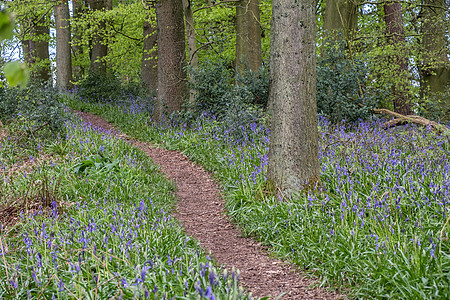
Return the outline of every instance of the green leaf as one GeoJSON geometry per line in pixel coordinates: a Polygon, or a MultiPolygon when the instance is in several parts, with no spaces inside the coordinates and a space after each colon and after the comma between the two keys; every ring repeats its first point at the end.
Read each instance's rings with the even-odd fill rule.
{"type": "Polygon", "coordinates": [[[27,85],[29,77],[29,72],[25,64],[17,61],[13,62],[11,62],[6,64],[4,68],[4,73],[7,80],[10,86],[14,87],[19,85],[22,89],[23,88],[27,85]]]}
{"type": "Polygon", "coordinates": [[[5,11],[0,11],[0,41],[4,39],[8,39],[12,38],[13,34],[13,23],[11,19],[10,14],[5,11]]]}

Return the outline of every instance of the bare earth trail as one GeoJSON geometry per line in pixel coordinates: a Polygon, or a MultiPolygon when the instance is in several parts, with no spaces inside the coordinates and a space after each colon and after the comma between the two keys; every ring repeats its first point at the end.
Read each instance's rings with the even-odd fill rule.
{"type": "Polygon", "coordinates": [[[341,299],[345,296],[319,288],[311,288],[315,281],[306,277],[293,266],[269,257],[261,245],[250,238],[243,237],[238,229],[234,227],[224,212],[224,204],[218,184],[212,179],[210,174],[192,162],[184,155],[176,151],[169,151],[131,138],[121,133],[110,124],[98,116],[83,112],[78,112],[79,116],[86,122],[91,125],[110,132],[117,137],[127,141],[144,152],[157,164],[161,166],[161,170],[169,180],[175,182],[177,188],[176,195],[179,199],[176,210],[173,214],[180,222],[188,234],[200,241],[201,246],[209,252],[218,264],[230,269],[234,267],[241,271],[240,282],[253,296],[262,297],[270,295],[274,298],[284,293],[280,299],[341,299]]]}

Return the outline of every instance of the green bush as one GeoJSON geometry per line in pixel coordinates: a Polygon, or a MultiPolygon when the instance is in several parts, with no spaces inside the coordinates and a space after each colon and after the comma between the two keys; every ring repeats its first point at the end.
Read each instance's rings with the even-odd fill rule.
{"type": "Polygon", "coordinates": [[[53,133],[57,132],[59,133],[65,130],[64,123],[66,119],[63,106],[60,103],[57,91],[51,88],[43,88],[40,86],[31,85],[25,89],[21,90],[17,88],[5,88],[0,91],[0,119],[7,121],[19,118],[25,121],[22,125],[27,127],[26,129],[31,130],[44,125],[50,129],[53,133]]]}
{"type": "Polygon", "coordinates": [[[441,93],[432,93],[419,104],[417,110],[419,115],[429,119],[444,123],[450,122],[450,107],[443,104],[449,102],[450,96],[450,87],[447,87],[445,91],[441,93]]]}
{"type": "Polygon", "coordinates": [[[367,87],[367,77],[369,70],[367,63],[360,59],[351,60],[345,50],[345,41],[336,43],[330,43],[323,46],[322,53],[317,62],[317,100],[318,112],[324,115],[331,121],[335,123],[344,120],[350,122],[356,121],[359,119],[366,119],[372,115],[373,108],[375,108],[385,91],[370,91],[367,87]]]}
{"type": "Polygon", "coordinates": [[[105,75],[97,73],[91,73],[84,79],[83,79],[77,88],[77,92],[80,97],[84,100],[88,102],[99,102],[103,103],[108,102],[114,102],[118,100],[121,94],[121,83],[119,79],[115,76],[109,74],[105,75]]]}

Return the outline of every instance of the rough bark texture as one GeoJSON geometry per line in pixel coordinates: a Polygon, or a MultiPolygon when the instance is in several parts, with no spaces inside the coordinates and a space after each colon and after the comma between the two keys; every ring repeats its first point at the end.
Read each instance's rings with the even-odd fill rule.
{"type": "MultiPolygon", "coordinates": [[[[445,0],[424,0],[421,13],[422,23],[423,42],[424,54],[424,60],[422,70],[422,76],[425,88],[428,88],[433,93],[445,91],[445,88],[450,85],[450,62],[448,56],[448,49],[446,44],[447,40],[446,33],[446,28],[449,24],[445,14],[446,12],[446,5],[445,0]]],[[[450,105],[450,98],[448,98],[447,103],[443,103],[443,109],[449,109],[450,105]]]]}
{"type": "Polygon", "coordinates": [[[250,70],[257,72],[262,63],[261,54],[261,36],[260,19],[259,0],[242,0],[238,2],[237,1],[236,12],[236,72],[241,73],[250,70]]]}
{"type": "Polygon", "coordinates": [[[406,115],[411,113],[411,103],[406,91],[409,81],[408,76],[408,67],[406,51],[406,42],[403,25],[402,8],[400,2],[385,2],[384,6],[387,40],[393,47],[398,54],[392,55],[388,58],[395,66],[395,75],[398,78],[396,84],[393,85],[392,92],[394,99],[394,110],[399,113],[406,115]]]}
{"type": "Polygon", "coordinates": [[[318,140],[316,93],[315,10],[315,0],[274,0],[273,4],[270,61],[270,80],[269,101],[271,105],[272,115],[271,136],[269,152],[268,178],[275,186],[283,191],[293,192],[305,188],[313,188],[319,179],[318,140]]]}
{"type": "Polygon", "coordinates": [[[54,11],[56,27],[56,83],[57,87],[61,90],[67,90],[71,88],[72,74],[72,66],[70,42],[71,38],[70,25],[70,18],[68,2],[67,1],[63,1],[54,6],[54,11]]]}
{"type": "Polygon", "coordinates": [[[143,47],[143,52],[141,68],[141,79],[146,88],[153,93],[156,93],[157,89],[157,75],[158,71],[157,66],[157,50],[153,48],[157,45],[157,38],[156,27],[151,24],[156,24],[155,20],[152,19],[152,16],[148,15],[143,25],[143,34],[144,38],[143,47]]]}
{"type": "MultiPolygon", "coordinates": [[[[108,47],[105,38],[104,32],[106,29],[106,22],[103,20],[99,20],[94,34],[92,38],[91,62],[90,67],[91,72],[103,74],[106,74],[106,63],[103,59],[107,54],[108,47]]],[[[90,0],[90,6],[92,10],[96,11],[107,10],[113,3],[109,0],[90,0]]]]}
{"type": "Polygon", "coordinates": [[[186,74],[184,68],[186,59],[185,44],[185,33],[182,0],[159,0],[156,5],[158,46],[158,80],[157,103],[155,109],[154,118],[157,123],[163,121],[163,116],[168,116],[174,112],[179,111],[184,100],[187,99],[187,87],[186,74]]]}
{"type": "Polygon", "coordinates": [[[339,32],[342,32],[347,41],[351,40],[353,35],[357,28],[358,6],[358,0],[327,0],[326,3],[324,17],[324,29],[328,31],[330,35],[334,35],[339,32]]]}

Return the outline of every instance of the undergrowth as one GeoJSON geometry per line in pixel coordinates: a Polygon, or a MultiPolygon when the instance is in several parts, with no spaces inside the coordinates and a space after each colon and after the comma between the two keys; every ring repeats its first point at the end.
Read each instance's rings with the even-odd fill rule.
{"type": "Polygon", "coordinates": [[[414,126],[384,130],[380,121],[361,122],[351,125],[345,123],[335,126],[320,118],[320,149],[322,192],[315,194],[304,194],[295,199],[277,198],[264,194],[265,171],[268,161],[269,131],[263,126],[253,122],[248,128],[242,128],[243,134],[238,140],[231,134],[228,124],[205,118],[198,118],[192,127],[181,125],[156,128],[142,125],[148,123],[149,115],[146,111],[131,110],[126,106],[101,106],[88,104],[70,99],[71,106],[101,115],[129,135],[181,151],[213,173],[221,183],[226,195],[228,212],[247,234],[255,237],[270,247],[275,254],[320,277],[321,285],[349,288],[349,296],[367,298],[450,298],[450,285],[449,208],[450,200],[450,136],[414,126]]]}

